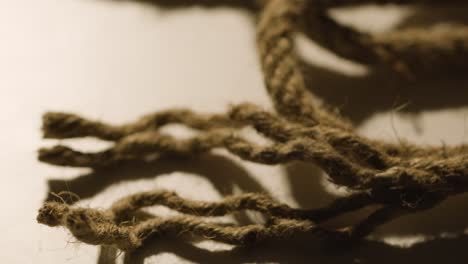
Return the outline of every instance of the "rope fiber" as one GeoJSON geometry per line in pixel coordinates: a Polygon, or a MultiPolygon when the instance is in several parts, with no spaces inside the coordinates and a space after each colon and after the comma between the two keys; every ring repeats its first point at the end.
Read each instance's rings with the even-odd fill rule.
{"type": "MultiPolygon", "coordinates": [[[[228,196],[217,202],[193,201],[166,190],[138,193],[122,198],[107,210],[77,207],[72,195],[65,192],[57,194],[55,201],[47,201],[39,211],[37,219],[40,224],[65,227],[81,242],[96,245],[110,245],[126,251],[141,247],[149,237],[172,235],[183,237],[189,235],[236,245],[251,245],[270,239],[282,240],[298,234],[309,234],[323,238],[338,237],[357,241],[372,233],[376,227],[403,215],[429,209],[451,196],[468,191],[468,155],[464,146],[438,148],[402,142],[395,144],[366,138],[358,134],[350,121],[325,104],[306,88],[300,62],[295,50],[295,34],[300,31],[342,56],[368,64],[386,63],[392,65],[403,65],[408,69],[417,69],[438,64],[466,64],[468,60],[468,26],[401,30],[377,36],[362,33],[336,22],[327,15],[327,10],[332,7],[369,3],[417,4],[440,5],[442,1],[428,0],[319,0],[207,1],[150,1],[168,8],[195,5],[211,7],[221,5],[244,8],[257,15],[257,48],[267,90],[274,104],[276,112],[270,112],[248,103],[232,106],[226,114],[204,114],[185,109],[170,109],[148,115],[128,124],[118,125],[92,120],[69,113],[50,112],[43,115],[43,137],[62,140],[79,137],[93,137],[114,143],[111,147],[100,152],[84,153],[62,145],[40,149],[39,161],[61,166],[100,168],[113,166],[125,161],[140,161],[151,162],[162,157],[190,157],[222,147],[242,159],[264,164],[282,164],[295,160],[313,163],[327,173],[330,181],[352,191],[351,195],[338,198],[327,207],[315,210],[294,208],[279,202],[264,194],[250,193],[228,196]],[[378,205],[374,212],[357,224],[335,230],[323,228],[321,222],[371,205],[378,205]],[[239,225],[224,225],[205,220],[209,217],[222,216],[244,210],[253,210],[263,214],[267,221],[261,224],[239,225]],[[159,131],[162,126],[178,123],[197,130],[198,134],[190,139],[178,139],[159,131]],[[273,143],[263,145],[252,142],[238,135],[237,131],[246,126],[252,127],[261,134],[270,139],[273,143]],[[166,218],[148,214],[144,219],[137,217],[145,207],[165,206],[181,213],[177,216],[166,218]]],[[[453,0],[442,2],[447,5],[468,3],[453,0]]]]}

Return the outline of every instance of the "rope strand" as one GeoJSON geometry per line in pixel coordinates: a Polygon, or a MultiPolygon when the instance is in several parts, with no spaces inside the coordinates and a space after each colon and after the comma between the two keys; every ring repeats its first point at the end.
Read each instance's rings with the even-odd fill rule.
{"type": "MultiPolygon", "coordinates": [[[[357,241],[372,233],[377,227],[400,216],[432,208],[448,197],[468,191],[468,158],[466,146],[442,147],[420,146],[405,142],[393,144],[366,138],[357,134],[349,121],[324,104],[312,93],[306,89],[295,48],[294,34],[300,29],[339,55],[369,64],[385,62],[394,65],[400,63],[416,69],[453,62],[466,67],[468,44],[468,27],[464,26],[397,31],[382,35],[368,35],[338,23],[329,17],[326,12],[330,7],[368,3],[425,4],[442,4],[434,0],[329,0],[307,1],[303,0],[215,1],[175,1],[157,0],[156,4],[167,7],[198,5],[210,7],[220,5],[246,8],[259,13],[257,28],[257,46],[266,88],[278,113],[272,113],[247,103],[234,106],[225,114],[201,114],[185,109],[171,109],[151,114],[128,124],[113,125],[67,113],[51,112],[44,115],[42,130],[45,138],[64,139],[80,137],[92,137],[113,142],[113,146],[101,152],[86,153],[61,145],[39,150],[39,161],[61,166],[90,167],[94,169],[116,166],[125,161],[139,161],[152,162],[162,157],[189,157],[210,151],[215,148],[224,148],[241,159],[264,164],[281,164],[296,160],[315,163],[328,175],[328,179],[339,186],[354,191],[351,195],[339,198],[325,208],[313,209],[292,208],[258,192],[229,196],[217,202],[196,201],[183,198],[172,192],[163,190],[138,193],[120,199],[106,211],[71,206],[78,200],[77,196],[62,192],[54,195],[56,202],[46,202],[39,211],[37,222],[51,226],[65,226],[80,241],[95,245],[111,245],[126,251],[141,247],[149,237],[171,235],[180,236],[193,235],[235,245],[249,245],[272,239],[286,239],[298,234],[316,235],[324,239],[335,238],[357,241]],[[242,210],[255,210],[266,216],[267,223],[242,226],[238,224],[224,225],[208,221],[201,217],[222,216],[242,210]],[[356,225],[348,225],[344,229],[328,230],[321,227],[321,223],[344,213],[358,210],[371,205],[382,206],[356,225]],[[199,134],[189,139],[180,139],[161,133],[159,128],[172,123],[177,123],[199,130],[199,134]],[[250,126],[273,142],[268,145],[258,145],[237,135],[239,128],[250,126]],[[161,205],[185,214],[167,218],[145,214],[140,210],[153,205],[161,205]]],[[[446,5],[462,1],[444,1],[446,5]]]]}

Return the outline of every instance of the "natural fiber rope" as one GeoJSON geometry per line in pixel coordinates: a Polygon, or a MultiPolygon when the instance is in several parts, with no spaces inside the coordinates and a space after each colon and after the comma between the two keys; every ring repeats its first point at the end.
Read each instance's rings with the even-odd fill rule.
{"type": "MultiPolygon", "coordinates": [[[[210,115],[197,113],[184,109],[172,109],[146,116],[132,123],[116,126],[66,113],[47,113],[43,120],[44,137],[62,139],[90,136],[114,142],[113,146],[101,152],[85,153],[60,145],[39,150],[39,160],[55,165],[98,168],[117,165],[121,162],[134,160],[150,162],[165,156],[192,156],[218,148],[224,148],[242,159],[265,164],[281,164],[294,160],[311,162],[323,169],[334,183],[354,191],[352,195],[340,198],[325,208],[314,210],[297,209],[277,202],[265,195],[252,193],[226,197],[220,202],[202,202],[185,199],[172,192],[161,190],[134,194],[117,201],[110,209],[103,211],[87,208],[78,208],[71,204],[77,200],[64,192],[56,196],[59,201],[49,201],[39,210],[38,221],[49,226],[65,226],[79,241],[99,245],[113,245],[122,250],[130,250],[142,246],[148,237],[170,235],[180,236],[189,234],[237,245],[250,245],[269,239],[285,239],[297,234],[310,234],[325,238],[359,239],[368,235],[378,226],[402,215],[431,208],[449,196],[468,191],[468,156],[465,146],[439,148],[413,145],[409,143],[394,144],[368,139],[357,134],[349,121],[321,103],[320,99],[307,90],[294,47],[294,35],[299,29],[343,56],[372,63],[379,61],[392,64],[398,62],[420,68],[423,64],[448,63],[465,55],[468,48],[468,27],[402,31],[383,36],[369,36],[337,24],[326,15],[326,8],[347,4],[368,3],[434,3],[438,1],[336,0],[306,1],[302,0],[263,0],[255,3],[242,1],[220,1],[218,3],[251,8],[260,12],[257,27],[257,45],[266,86],[278,113],[271,113],[251,104],[242,104],[232,107],[227,114],[210,115]],[[327,230],[321,227],[321,222],[347,212],[356,210],[369,205],[380,205],[380,208],[359,223],[342,230],[327,230]],[[202,217],[221,216],[240,210],[253,210],[261,212],[267,219],[267,223],[242,226],[234,225],[226,226],[207,221],[202,217]],[[178,139],[162,133],[158,128],[171,123],[179,123],[198,130],[199,134],[189,139],[178,139]],[[137,216],[142,208],[155,205],[164,205],[183,214],[169,218],[150,216],[140,220],[137,216]],[[251,126],[274,142],[269,145],[258,145],[237,135],[238,128],[251,126]],[[321,27],[327,35],[314,36],[312,32],[321,27]]],[[[168,6],[180,6],[183,1],[153,1],[168,6]]],[[[215,5],[215,1],[191,1],[190,4],[215,5]]]]}
{"type": "Polygon", "coordinates": [[[456,67],[465,66],[468,58],[468,27],[464,25],[441,25],[424,28],[410,28],[376,35],[359,32],[332,19],[322,10],[317,10],[310,7],[307,13],[317,13],[313,16],[306,16],[303,23],[302,30],[309,36],[320,44],[341,56],[368,65],[388,64],[396,71],[411,73],[426,72],[431,69],[436,70],[447,66],[456,67]]]}

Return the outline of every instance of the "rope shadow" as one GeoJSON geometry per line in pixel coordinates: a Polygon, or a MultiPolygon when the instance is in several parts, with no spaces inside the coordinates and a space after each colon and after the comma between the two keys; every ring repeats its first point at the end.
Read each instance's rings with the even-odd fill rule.
{"type": "Polygon", "coordinates": [[[442,5],[437,7],[433,6],[418,6],[414,11],[411,16],[406,19],[399,26],[399,28],[410,27],[425,27],[425,26],[443,21],[445,24],[446,22],[453,23],[463,23],[468,24],[468,18],[467,14],[468,8],[467,6],[446,6],[442,5]]]}
{"type": "Polygon", "coordinates": [[[255,10],[259,8],[256,5],[255,1],[249,0],[235,0],[237,1],[229,0],[215,0],[217,1],[209,0],[100,0],[102,1],[106,1],[118,3],[136,2],[142,4],[150,5],[158,8],[165,11],[175,9],[183,9],[195,7],[212,8],[234,8],[240,10],[255,10]]]}
{"type": "Polygon", "coordinates": [[[295,200],[300,208],[318,208],[323,207],[332,202],[337,196],[326,191],[323,187],[322,181],[325,175],[320,169],[313,164],[304,162],[291,162],[290,164],[286,164],[286,171],[292,198],[295,200]]]}
{"type": "Polygon", "coordinates": [[[271,241],[258,245],[254,248],[242,247],[221,251],[210,251],[176,239],[154,239],[144,247],[134,252],[125,254],[124,264],[143,264],[146,259],[159,253],[172,253],[183,259],[197,263],[225,263],[229,264],[242,263],[344,263],[382,263],[386,264],[401,263],[464,263],[468,257],[468,253],[464,249],[468,244],[468,236],[463,235],[450,238],[437,238],[416,244],[409,248],[403,248],[376,241],[365,241],[352,247],[334,247],[335,243],[325,245],[316,239],[304,238],[303,237],[280,242],[271,241]]]}
{"type": "Polygon", "coordinates": [[[342,114],[351,119],[357,126],[374,114],[391,110],[396,106],[405,105],[399,112],[410,114],[415,114],[427,111],[467,106],[468,90],[462,87],[468,87],[468,75],[457,72],[441,72],[432,75],[428,74],[422,78],[411,80],[395,73],[384,67],[373,69],[367,76],[349,76],[316,66],[303,64],[303,68],[307,86],[315,94],[329,104],[339,108],[342,114]]]}
{"type": "Polygon", "coordinates": [[[49,194],[46,199],[47,202],[55,197],[50,192],[58,192],[66,190],[75,193],[82,199],[90,198],[112,185],[123,182],[157,177],[159,175],[175,172],[185,172],[203,176],[207,178],[222,195],[231,195],[236,184],[241,189],[248,192],[265,192],[264,188],[240,166],[230,159],[221,155],[211,154],[206,154],[185,159],[163,158],[151,163],[140,162],[138,161],[125,163],[104,169],[95,170],[88,174],[82,175],[70,180],[58,180],[54,179],[48,181],[49,194]]]}

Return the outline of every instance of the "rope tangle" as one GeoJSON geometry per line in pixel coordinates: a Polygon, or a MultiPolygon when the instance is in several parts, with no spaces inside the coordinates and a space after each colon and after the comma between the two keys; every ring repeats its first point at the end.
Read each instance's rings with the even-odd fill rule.
{"type": "MultiPolygon", "coordinates": [[[[433,61],[449,63],[456,57],[464,56],[468,49],[468,29],[464,25],[455,29],[402,31],[383,36],[369,36],[339,24],[326,15],[327,8],[348,4],[372,3],[431,3],[437,1],[367,0],[325,0],[315,1],[293,0],[262,0],[253,5],[249,2],[248,9],[259,13],[257,28],[257,46],[266,86],[278,113],[268,112],[255,105],[246,103],[234,106],[225,114],[203,114],[184,109],[171,109],[145,116],[129,124],[113,125],[67,113],[46,113],[43,119],[43,133],[45,138],[64,139],[79,137],[91,137],[114,142],[113,146],[101,152],[85,153],[60,145],[39,150],[39,160],[53,165],[97,168],[117,165],[123,161],[135,160],[151,162],[164,156],[189,157],[221,147],[242,159],[264,164],[281,164],[295,160],[314,163],[326,172],[331,182],[353,191],[351,195],[337,199],[327,207],[313,210],[294,208],[282,204],[263,194],[249,193],[226,197],[220,202],[203,202],[186,199],[166,190],[139,193],[122,198],[107,210],[74,207],[73,194],[57,193],[58,201],[47,201],[39,211],[37,222],[51,226],[65,226],[80,241],[96,245],[112,245],[122,250],[133,250],[143,245],[147,238],[155,236],[172,235],[180,236],[193,235],[236,245],[250,245],[269,239],[283,239],[299,234],[308,234],[326,238],[362,239],[377,227],[399,216],[431,208],[448,197],[468,190],[468,156],[465,146],[439,148],[415,145],[410,143],[394,144],[368,139],[357,134],[349,121],[321,103],[320,99],[306,89],[298,58],[294,49],[294,35],[296,31],[313,32],[310,28],[324,27],[320,32],[327,30],[328,34],[312,37],[325,44],[338,54],[349,58],[362,59],[369,64],[378,62],[393,63],[399,62],[412,66],[427,62],[426,55],[431,53],[433,61]],[[369,205],[380,205],[379,209],[357,224],[342,230],[328,230],[320,226],[322,222],[349,211],[354,211],[369,205]],[[253,210],[262,213],[267,219],[265,224],[239,225],[223,225],[206,221],[206,217],[221,216],[242,210],[253,210]],[[188,139],[179,139],[162,133],[159,128],[170,123],[179,123],[199,131],[198,135],[188,139]],[[161,205],[180,212],[179,216],[168,218],[149,215],[142,219],[136,217],[144,207],[161,205]],[[274,143],[267,145],[259,145],[239,136],[237,130],[249,125],[274,143]]],[[[242,1],[220,1],[220,4],[243,6],[242,1]]],[[[213,5],[214,1],[199,1],[201,5],[213,5]]],[[[177,3],[161,1],[162,4],[177,3]]]]}

